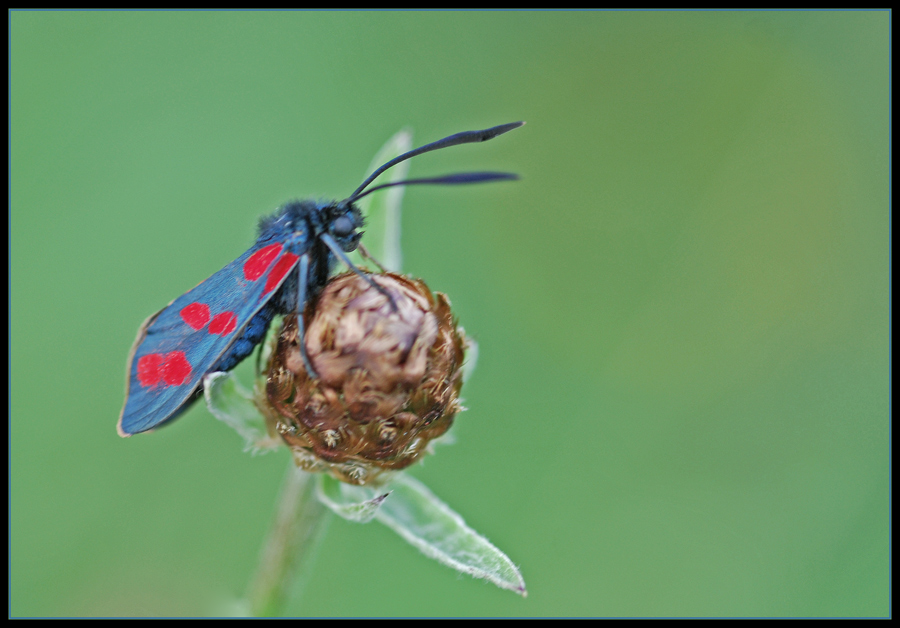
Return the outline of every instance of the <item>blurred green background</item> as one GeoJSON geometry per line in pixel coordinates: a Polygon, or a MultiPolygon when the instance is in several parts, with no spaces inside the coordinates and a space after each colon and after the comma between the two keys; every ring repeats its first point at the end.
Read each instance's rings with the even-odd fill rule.
{"type": "Polygon", "coordinates": [[[242,453],[240,439],[199,405],[167,429],[125,440],[116,435],[127,355],[140,321],[250,247],[257,219],[291,197],[341,198],[358,186],[373,155],[400,127],[412,127],[417,145],[454,133],[524,119],[527,126],[487,144],[454,148],[412,160],[411,177],[477,169],[518,171],[521,182],[454,188],[410,188],[404,201],[404,267],[450,297],[464,327],[481,345],[479,368],[463,392],[469,410],[456,420],[455,439],[413,472],[520,565],[530,591],[527,600],[429,561],[383,526],[332,522],[304,597],[290,612],[309,615],[882,616],[889,614],[889,25],[888,12],[79,12],[12,12],[10,16],[10,615],[200,615],[226,613],[250,580],[288,460],[286,451],[257,458],[242,453]]]}

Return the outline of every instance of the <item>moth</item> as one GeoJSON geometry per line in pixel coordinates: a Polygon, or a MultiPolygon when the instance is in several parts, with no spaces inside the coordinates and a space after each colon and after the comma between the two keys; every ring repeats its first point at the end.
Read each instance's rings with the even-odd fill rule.
{"type": "Polygon", "coordinates": [[[154,429],[178,417],[202,394],[203,378],[210,372],[230,370],[248,356],[265,337],[273,317],[294,312],[298,313],[301,355],[309,375],[317,376],[305,349],[302,312],[307,302],[324,287],[339,261],[387,296],[393,306],[393,299],[371,276],[355,266],[346,255],[359,247],[364,219],[356,201],[372,192],[392,186],[424,184],[447,185],[518,179],[515,174],[496,172],[466,172],[430,178],[410,179],[369,187],[381,173],[399,163],[424,153],[461,144],[486,141],[523,125],[521,121],[481,130],[458,133],[400,155],[379,167],[345,200],[327,202],[304,200],[288,202],[272,215],[260,220],[257,240],[245,253],[150,317],[141,325],[129,356],[126,377],[126,398],[116,431],[124,437],[154,429]]]}

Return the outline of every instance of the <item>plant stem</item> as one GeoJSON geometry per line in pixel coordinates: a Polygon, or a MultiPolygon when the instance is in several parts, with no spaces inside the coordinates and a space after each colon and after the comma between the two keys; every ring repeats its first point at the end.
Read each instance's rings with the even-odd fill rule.
{"type": "Polygon", "coordinates": [[[330,513],[316,496],[316,483],[313,475],[299,469],[291,462],[283,484],[274,521],[262,552],[259,566],[250,589],[249,600],[251,615],[256,617],[281,615],[291,595],[298,597],[312,571],[316,550],[321,543],[330,513]]]}

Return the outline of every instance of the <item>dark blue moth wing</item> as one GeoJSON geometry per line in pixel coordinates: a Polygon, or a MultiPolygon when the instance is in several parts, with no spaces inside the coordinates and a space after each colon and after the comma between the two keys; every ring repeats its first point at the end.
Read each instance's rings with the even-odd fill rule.
{"type": "Polygon", "coordinates": [[[259,242],[240,257],[148,319],[139,331],[128,364],[126,400],[117,428],[120,435],[125,436],[149,430],[176,416],[193,400],[201,385],[203,377],[221,362],[228,363],[227,370],[236,362],[229,353],[237,340],[245,343],[241,337],[251,320],[272,298],[297,264],[299,256],[280,243],[259,242]]]}

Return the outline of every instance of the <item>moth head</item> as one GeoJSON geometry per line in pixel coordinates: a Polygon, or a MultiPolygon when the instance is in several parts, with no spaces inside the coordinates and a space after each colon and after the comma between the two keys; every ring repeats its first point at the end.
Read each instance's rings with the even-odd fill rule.
{"type": "Polygon", "coordinates": [[[364,220],[361,211],[351,202],[344,201],[335,206],[327,228],[329,234],[334,238],[344,251],[350,252],[356,249],[363,234],[359,229],[363,226],[364,220]]]}

